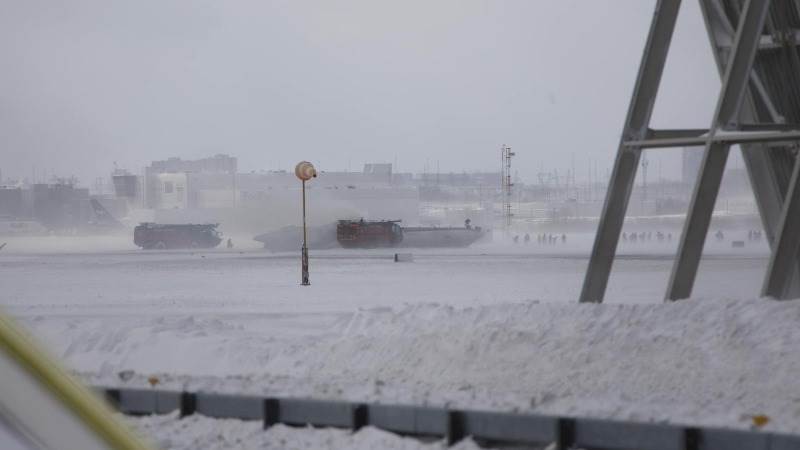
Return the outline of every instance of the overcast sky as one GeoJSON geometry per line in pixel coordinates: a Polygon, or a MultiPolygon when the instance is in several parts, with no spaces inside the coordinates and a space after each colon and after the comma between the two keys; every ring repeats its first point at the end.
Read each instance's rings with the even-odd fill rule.
{"type": "MultiPolygon", "coordinates": [[[[538,171],[557,169],[563,175],[575,159],[577,179],[586,178],[590,165],[598,164],[602,173],[612,163],[654,5],[654,0],[582,0],[454,1],[408,0],[266,1],[72,0],[68,1],[0,0],[0,169],[5,177],[30,177],[34,166],[38,174],[77,175],[85,185],[117,166],[137,172],[151,160],[175,156],[192,159],[223,152],[238,157],[242,171],[287,168],[306,158],[323,170],[360,169],[364,162],[397,162],[402,171],[436,171],[437,160],[442,171],[498,170],[500,144],[510,144],[518,154],[514,168],[524,180],[533,181],[538,171]]],[[[653,125],[703,127],[709,124],[719,84],[697,2],[684,2],[653,125]]],[[[677,174],[675,161],[661,151],[650,160],[663,162],[664,175],[677,174]]]]}

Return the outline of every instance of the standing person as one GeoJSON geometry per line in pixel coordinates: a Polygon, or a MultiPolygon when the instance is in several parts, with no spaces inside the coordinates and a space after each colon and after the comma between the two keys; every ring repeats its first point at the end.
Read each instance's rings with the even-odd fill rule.
{"type": "Polygon", "coordinates": [[[233,249],[234,246],[231,238],[228,238],[226,245],[228,249],[233,249]]]}
{"type": "Polygon", "coordinates": [[[531,238],[530,237],[529,233],[526,233],[524,236],[524,241],[526,245],[529,244],[531,238]]]}
{"type": "Polygon", "coordinates": [[[566,243],[566,238],[567,240],[566,234],[562,233],[561,240],[563,245],[564,244],[566,243]]]}

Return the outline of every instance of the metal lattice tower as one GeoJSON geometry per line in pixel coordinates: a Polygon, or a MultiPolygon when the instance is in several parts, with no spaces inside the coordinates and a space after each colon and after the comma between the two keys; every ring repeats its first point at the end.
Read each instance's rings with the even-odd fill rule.
{"type": "Polygon", "coordinates": [[[502,169],[501,176],[503,204],[502,208],[504,219],[504,228],[507,232],[511,228],[513,216],[512,209],[512,190],[513,184],[511,174],[511,158],[515,155],[510,146],[502,145],[501,150],[501,167],[502,169]]]}
{"type": "Polygon", "coordinates": [[[800,38],[800,2],[793,0],[699,0],[722,83],[714,113],[709,128],[656,130],[648,126],[681,3],[677,0],[658,0],[631,100],[595,241],[580,298],[580,302],[599,302],[603,299],[641,154],[646,148],[676,148],[686,146],[703,146],[704,154],[666,293],[667,301],[690,297],[719,188],[731,145],[740,145],[763,224],[772,252],[761,295],[780,299],[800,297],[800,191],[797,143],[800,139],[800,57],[797,46],[800,38]]]}

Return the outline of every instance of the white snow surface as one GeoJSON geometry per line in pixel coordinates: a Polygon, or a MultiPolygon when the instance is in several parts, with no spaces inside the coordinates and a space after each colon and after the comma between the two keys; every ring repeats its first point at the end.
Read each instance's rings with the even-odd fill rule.
{"type": "MultiPolygon", "coordinates": [[[[94,384],[135,387],[148,386],[147,377],[157,376],[160,388],[430,405],[749,428],[754,415],[768,415],[767,430],[800,433],[800,302],[778,302],[755,298],[767,263],[763,251],[736,252],[721,247],[703,261],[694,299],[669,304],[661,302],[671,263],[670,248],[629,252],[615,264],[607,304],[575,304],[586,264],[585,247],[541,248],[480,247],[468,250],[415,252],[414,263],[391,263],[391,251],[313,253],[310,287],[298,287],[299,271],[295,255],[269,255],[260,251],[152,252],[107,248],[92,252],[76,252],[77,244],[64,251],[5,251],[0,254],[0,305],[26,325],[85,379],[94,384]]],[[[241,434],[243,449],[286,438],[287,448],[301,448],[308,438],[330,442],[309,448],[418,448],[420,444],[370,429],[351,435],[344,431],[280,429],[263,434],[253,423],[167,416],[132,420],[166,448],[235,448],[241,434]],[[384,438],[398,442],[376,445],[371,440],[384,438]]]]}
{"type": "MultiPolygon", "coordinates": [[[[276,425],[265,431],[260,421],[244,421],[232,419],[216,419],[195,415],[179,420],[176,413],[162,416],[151,416],[136,418],[125,418],[130,424],[159,448],[166,450],[192,450],[200,448],[219,450],[271,449],[292,450],[321,449],[357,449],[370,450],[375,449],[398,450],[437,450],[448,448],[443,441],[438,441],[425,443],[416,439],[403,437],[371,427],[365,427],[355,433],[345,430],[325,428],[294,428],[283,425],[276,425]]],[[[481,448],[468,438],[449,448],[456,450],[477,450],[481,448]]]]}
{"type": "Polygon", "coordinates": [[[705,300],[655,305],[579,305],[527,302],[463,308],[436,304],[411,305],[395,309],[373,309],[319,319],[309,334],[293,335],[274,331],[270,321],[287,322],[293,318],[257,315],[222,318],[193,316],[135,318],[110,326],[102,321],[67,321],[60,327],[31,324],[48,335],[60,353],[94,383],[146,387],[146,376],[157,375],[164,387],[210,391],[437,405],[652,421],[667,421],[719,426],[749,427],[752,415],[764,414],[772,418],[768,429],[800,432],[800,383],[795,375],[800,368],[800,302],[705,300]],[[116,374],[125,368],[137,371],[133,378],[123,384],[116,374]]]}

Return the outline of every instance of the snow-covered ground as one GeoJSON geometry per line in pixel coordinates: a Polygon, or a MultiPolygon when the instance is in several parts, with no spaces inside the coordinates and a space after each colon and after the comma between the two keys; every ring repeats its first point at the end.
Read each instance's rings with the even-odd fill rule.
{"type": "MultiPolygon", "coordinates": [[[[303,428],[293,428],[282,425],[277,425],[264,432],[260,421],[220,420],[194,415],[178,421],[176,413],[169,415],[127,419],[133,426],[160,448],[180,450],[210,449],[229,450],[266,449],[294,450],[323,449],[440,450],[447,447],[443,441],[425,443],[413,438],[406,438],[371,427],[364,428],[355,433],[346,430],[303,428]]],[[[449,448],[456,450],[477,450],[481,448],[468,438],[449,448]]]]}
{"type": "MultiPolygon", "coordinates": [[[[587,262],[589,238],[570,237],[567,244],[556,246],[489,244],[468,249],[414,251],[414,263],[393,263],[390,250],[358,251],[333,250],[312,253],[311,287],[300,287],[297,255],[271,254],[252,248],[233,251],[143,252],[109,239],[89,250],[79,242],[59,243],[60,247],[9,245],[0,255],[0,305],[43,339],[55,353],[91,383],[144,386],[148,376],[157,375],[163,387],[404,403],[452,404],[464,407],[677,422],[749,428],[752,415],[765,414],[771,418],[765,429],[800,432],[800,303],[756,299],[767,261],[763,243],[740,249],[710,242],[692,301],[662,304],[675,244],[623,245],[611,279],[606,305],[575,304],[587,262]],[[134,372],[125,382],[118,375],[125,370],[134,372]]],[[[396,439],[385,448],[417,448],[418,444],[368,429],[352,436],[344,432],[281,430],[264,434],[254,424],[198,418],[178,421],[167,416],[133,421],[167,448],[198,448],[198,442],[175,437],[185,429],[189,435],[208,436],[209,448],[233,446],[238,435],[255,444],[285,438],[285,447],[304,447],[302,439],[326,439],[330,447],[373,447],[371,439],[396,439]],[[224,446],[205,432],[221,434],[224,446]]]]}
{"type": "MultiPolygon", "coordinates": [[[[76,311],[87,307],[91,313],[130,307],[141,313],[194,312],[248,312],[253,308],[274,313],[313,313],[431,302],[455,305],[478,305],[529,300],[574,302],[580,292],[591,242],[589,236],[570,236],[566,245],[509,245],[489,244],[462,249],[409,250],[416,256],[413,263],[393,263],[391,248],[364,251],[342,250],[311,251],[311,287],[300,287],[299,254],[272,254],[256,248],[228,250],[148,252],[136,249],[128,239],[30,238],[20,242],[11,241],[0,254],[2,305],[23,308],[27,313],[39,308],[49,313],[76,311]]],[[[606,297],[608,302],[645,303],[661,302],[667,284],[675,247],[675,243],[622,244],[606,297]]],[[[729,244],[710,243],[698,275],[695,297],[751,298],[757,296],[766,266],[767,251],[763,243],[732,250],[729,244]]]]}

